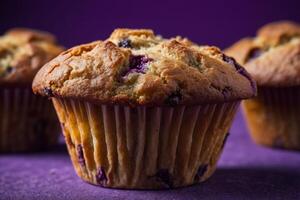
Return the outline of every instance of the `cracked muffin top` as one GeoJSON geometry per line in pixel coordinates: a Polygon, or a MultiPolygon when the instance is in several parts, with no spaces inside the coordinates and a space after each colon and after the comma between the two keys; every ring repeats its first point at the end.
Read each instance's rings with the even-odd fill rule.
{"type": "Polygon", "coordinates": [[[179,104],[187,105],[228,101],[253,97],[256,93],[256,85],[246,71],[230,57],[226,56],[217,47],[198,46],[187,39],[179,37],[168,39],[155,35],[152,30],[146,30],[116,29],[107,40],[94,42],[74,47],[64,52],[41,68],[33,82],[33,91],[44,96],[82,99],[98,103],[137,105],[168,105],[173,106],[179,104]]]}
{"type": "Polygon", "coordinates": [[[55,37],[48,33],[39,31],[22,28],[16,28],[10,30],[0,37],[0,85],[25,85],[30,86],[35,75],[40,68],[47,62],[59,54],[64,49],[56,44],[55,37]]]}
{"type": "Polygon", "coordinates": [[[256,81],[258,85],[262,86],[277,87],[295,86],[300,85],[300,24],[287,21],[281,21],[268,24],[259,29],[255,38],[245,38],[239,41],[225,51],[229,55],[234,57],[237,61],[243,65],[256,81]]]}

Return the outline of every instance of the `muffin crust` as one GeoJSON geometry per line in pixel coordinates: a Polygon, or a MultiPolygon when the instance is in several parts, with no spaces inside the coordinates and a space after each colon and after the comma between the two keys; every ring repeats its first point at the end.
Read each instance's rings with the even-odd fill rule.
{"type": "Polygon", "coordinates": [[[161,105],[198,104],[210,102],[221,102],[253,97],[256,93],[256,85],[247,72],[231,58],[225,55],[216,47],[199,46],[184,38],[179,37],[167,39],[155,35],[152,30],[142,29],[143,30],[116,29],[107,40],[94,42],[74,47],[64,52],[44,66],[35,77],[33,84],[33,91],[44,96],[50,96],[82,99],[98,103],[113,103],[135,105],[161,105]]]}

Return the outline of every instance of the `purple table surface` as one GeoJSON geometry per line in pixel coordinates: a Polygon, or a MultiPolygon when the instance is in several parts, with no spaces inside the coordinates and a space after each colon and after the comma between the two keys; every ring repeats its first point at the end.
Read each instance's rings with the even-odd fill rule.
{"type": "Polygon", "coordinates": [[[247,131],[240,111],[237,115],[232,128],[231,133],[220,160],[215,174],[206,182],[198,185],[179,189],[154,191],[142,191],[126,190],[106,189],[88,184],[82,181],[76,176],[64,145],[49,152],[20,155],[0,155],[0,199],[20,199],[24,200],[29,199],[74,199],[78,200],[83,199],[128,199],[132,200],[139,199],[170,199],[174,200],[181,199],[187,200],[200,199],[300,199],[300,152],[271,149],[255,145],[251,140],[247,131]]]}

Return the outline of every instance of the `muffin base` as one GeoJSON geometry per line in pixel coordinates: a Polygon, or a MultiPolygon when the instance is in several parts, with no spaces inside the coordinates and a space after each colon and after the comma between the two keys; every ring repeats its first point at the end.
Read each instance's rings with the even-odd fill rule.
{"type": "Polygon", "coordinates": [[[59,124],[52,105],[48,99],[36,96],[32,93],[31,88],[23,88],[1,87],[0,92],[0,152],[22,152],[44,150],[57,143],[59,134],[59,124]]]}
{"type": "Polygon", "coordinates": [[[299,121],[300,113],[300,87],[278,88],[271,88],[263,87],[258,89],[258,96],[253,99],[243,101],[243,108],[251,135],[253,139],[256,143],[270,147],[287,149],[300,150],[300,119],[299,121]]]}
{"type": "Polygon", "coordinates": [[[78,176],[87,182],[105,187],[135,189],[156,189],[181,187],[204,181],[215,171],[217,161],[223,148],[226,137],[239,102],[231,102],[219,104],[196,106],[154,107],[131,107],[115,105],[97,105],[87,102],[77,100],[52,98],[61,123],[71,159],[78,176]]]}

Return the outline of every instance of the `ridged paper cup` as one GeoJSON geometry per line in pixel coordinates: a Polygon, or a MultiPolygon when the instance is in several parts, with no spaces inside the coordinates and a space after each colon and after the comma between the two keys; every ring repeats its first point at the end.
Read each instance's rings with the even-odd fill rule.
{"type": "Polygon", "coordinates": [[[245,116],[252,137],[256,143],[271,147],[290,149],[300,150],[300,87],[273,88],[271,87],[261,87],[258,91],[258,96],[253,99],[244,101],[243,105],[245,116]]]}
{"type": "Polygon", "coordinates": [[[152,107],[129,107],[121,105],[98,105],[83,101],[68,99],[52,98],[61,123],[71,159],[78,175],[87,182],[104,187],[138,189],[148,189],[171,188],[185,186],[204,181],[214,172],[218,160],[239,102],[233,102],[196,106],[152,107]]]}
{"type": "Polygon", "coordinates": [[[0,90],[0,152],[22,152],[44,150],[57,143],[59,132],[59,124],[52,105],[50,101],[46,98],[35,96],[32,92],[31,88],[2,87],[0,90]]]}

